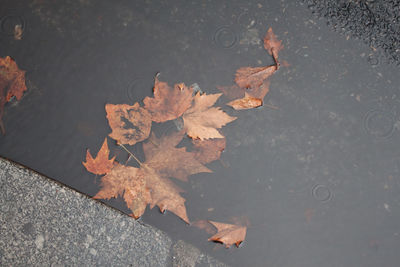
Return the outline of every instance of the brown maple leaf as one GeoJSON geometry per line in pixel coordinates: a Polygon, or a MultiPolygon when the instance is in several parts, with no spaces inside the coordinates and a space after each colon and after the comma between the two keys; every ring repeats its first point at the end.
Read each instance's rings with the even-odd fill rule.
{"type": "Polygon", "coordinates": [[[98,175],[102,175],[107,173],[112,169],[114,160],[115,160],[115,157],[109,160],[109,150],[107,142],[107,138],[106,137],[101,148],[97,154],[95,159],[94,160],[88,148],[86,156],[86,162],[82,162],[82,163],[88,171],[98,175]]]}
{"type": "Polygon", "coordinates": [[[191,138],[196,139],[223,138],[224,136],[217,130],[228,123],[234,121],[237,117],[232,117],[227,114],[218,107],[212,107],[218,99],[222,94],[210,94],[212,95],[201,94],[198,92],[194,98],[194,104],[183,114],[184,128],[187,133],[191,138]]]}
{"type": "Polygon", "coordinates": [[[272,55],[277,65],[277,69],[278,67],[279,69],[278,56],[279,51],[283,49],[282,41],[277,39],[276,35],[273,33],[272,28],[269,28],[263,41],[264,41],[264,47],[268,52],[271,56],[272,55]]]}
{"type": "Polygon", "coordinates": [[[119,143],[133,145],[139,142],[145,140],[149,136],[151,128],[151,116],[149,112],[144,108],[140,107],[139,103],[136,103],[132,106],[125,104],[113,105],[115,104],[106,104],[105,108],[110,127],[113,131],[108,135],[112,138],[118,141],[119,143]]]}
{"type": "Polygon", "coordinates": [[[216,232],[215,228],[209,221],[205,220],[198,220],[196,221],[191,223],[191,226],[193,226],[205,231],[206,233],[214,235],[217,231],[216,232]]]}
{"type": "Polygon", "coordinates": [[[27,89],[25,83],[25,71],[20,70],[14,60],[11,57],[7,56],[4,58],[0,58],[0,129],[3,135],[5,132],[5,128],[2,119],[4,112],[4,107],[6,103],[10,101],[14,95],[18,101],[22,98],[23,94],[27,89]]]}
{"type": "Polygon", "coordinates": [[[153,134],[148,142],[143,144],[143,148],[146,159],[145,164],[149,167],[157,171],[157,173],[163,177],[168,178],[173,177],[183,181],[187,181],[190,175],[203,172],[213,172],[196,159],[195,154],[190,152],[187,152],[185,147],[178,148],[176,147],[184,137],[183,131],[159,138],[154,135],[153,134]]]}
{"type": "Polygon", "coordinates": [[[194,153],[194,157],[200,162],[204,164],[211,162],[215,160],[219,159],[222,152],[225,149],[226,145],[226,139],[224,138],[218,138],[214,139],[202,140],[197,139],[192,141],[194,147],[193,151],[194,153]]]}
{"type": "Polygon", "coordinates": [[[257,88],[263,84],[265,80],[275,73],[277,69],[277,65],[270,65],[272,66],[260,67],[243,67],[237,70],[236,74],[235,81],[238,86],[242,88],[253,88],[253,89],[257,88]]]}
{"type": "Polygon", "coordinates": [[[154,98],[147,97],[143,100],[145,108],[150,112],[152,120],[159,123],[175,119],[179,117],[190,107],[193,97],[193,89],[186,87],[184,83],[179,84],[175,84],[174,88],[172,88],[165,82],[160,82],[157,76],[155,77],[154,94],[154,98]]]}
{"type": "Polygon", "coordinates": [[[143,214],[148,203],[152,202],[150,191],[146,185],[146,181],[142,172],[137,168],[122,165],[118,163],[114,163],[113,167],[101,180],[101,190],[92,198],[97,199],[105,199],[116,198],[119,196],[123,197],[124,201],[126,202],[127,206],[132,212],[132,216],[137,219],[143,214]]]}
{"type": "Polygon", "coordinates": [[[231,224],[221,223],[222,222],[208,221],[217,228],[218,232],[207,240],[212,241],[223,243],[228,249],[231,245],[235,244],[238,247],[244,240],[246,235],[247,227],[242,225],[231,224]]]}
{"type": "Polygon", "coordinates": [[[128,207],[133,212],[132,216],[136,218],[140,217],[143,213],[148,203],[150,207],[159,206],[161,213],[168,209],[189,224],[185,204],[185,199],[179,194],[184,191],[174,184],[169,178],[173,177],[187,182],[187,176],[202,172],[212,172],[208,168],[203,165],[197,160],[192,152],[187,152],[185,148],[177,148],[184,135],[183,131],[159,138],[152,135],[148,142],[143,144],[143,148],[146,160],[143,163],[132,154],[139,164],[140,168],[126,167],[122,165],[115,163],[113,168],[102,179],[102,187],[98,194],[94,198],[98,198],[108,199],[113,197],[122,196],[128,207]]]}

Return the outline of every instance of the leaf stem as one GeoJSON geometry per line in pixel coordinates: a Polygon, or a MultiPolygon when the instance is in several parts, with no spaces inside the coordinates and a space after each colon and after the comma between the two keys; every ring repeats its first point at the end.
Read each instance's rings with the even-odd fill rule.
{"type": "Polygon", "coordinates": [[[136,160],[141,167],[143,163],[131,152],[122,144],[120,143],[118,143],[119,146],[123,148],[126,152],[136,160]]]}

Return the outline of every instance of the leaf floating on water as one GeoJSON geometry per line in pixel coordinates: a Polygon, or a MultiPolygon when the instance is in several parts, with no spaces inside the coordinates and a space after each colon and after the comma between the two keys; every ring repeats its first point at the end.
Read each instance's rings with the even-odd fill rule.
{"type": "Polygon", "coordinates": [[[115,104],[106,104],[105,108],[109,125],[112,130],[112,132],[108,135],[112,138],[118,141],[119,143],[133,145],[139,142],[145,140],[149,136],[151,128],[151,116],[149,112],[144,108],[140,107],[139,103],[136,103],[132,106],[125,104],[113,105],[115,104]]]}
{"type": "Polygon", "coordinates": [[[220,223],[222,222],[208,221],[217,228],[218,232],[207,240],[212,241],[219,242],[225,244],[226,248],[228,248],[232,245],[234,244],[238,247],[244,240],[246,236],[247,227],[245,226],[232,224],[220,223]]]}
{"type": "Polygon", "coordinates": [[[159,123],[175,119],[181,116],[191,105],[193,97],[193,89],[186,87],[184,83],[179,84],[175,84],[174,88],[172,88],[165,82],[160,82],[157,76],[155,77],[154,94],[154,98],[147,97],[143,100],[145,108],[150,112],[152,120],[159,123]]]}
{"type": "Polygon", "coordinates": [[[273,56],[278,68],[279,68],[278,58],[278,54],[283,48],[282,41],[277,39],[276,35],[273,32],[272,28],[269,28],[265,37],[264,38],[264,47],[268,52],[269,54],[273,56]]]}
{"type": "Polygon", "coordinates": [[[237,117],[232,117],[227,114],[218,107],[212,107],[218,99],[222,94],[213,94],[209,95],[197,93],[194,98],[194,104],[183,114],[184,128],[187,133],[191,138],[196,139],[224,138],[224,136],[217,130],[228,123],[234,121],[237,117]]]}
{"type": "Polygon", "coordinates": [[[95,159],[94,159],[90,153],[89,148],[87,151],[86,158],[86,162],[82,162],[85,167],[88,171],[98,175],[102,175],[107,173],[112,169],[114,160],[115,160],[115,157],[109,160],[109,154],[110,150],[109,150],[107,142],[107,138],[106,137],[101,148],[97,154],[95,159]]]}
{"type": "Polygon", "coordinates": [[[5,128],[2,119],[4,112],[4,108],[5,104],[11,100],[11,98],[15,96],[17,100],[20,100],[27,89],[25,83],[25,71],[19,69],[15,61],[11,57],[7,56],[4,58],[0,58],[0,129],[2,133],[5,134],[5,128]]]}
{"type": "Polygon", "coordinates": [[[244,88],[257,88],[263,84],[266,79],[273,75],[277,68],[275,65],[271,65],[273,66],[261,67],[243,67],[237,70],[236,75],[235,81],[239,87],[244,88]]]}

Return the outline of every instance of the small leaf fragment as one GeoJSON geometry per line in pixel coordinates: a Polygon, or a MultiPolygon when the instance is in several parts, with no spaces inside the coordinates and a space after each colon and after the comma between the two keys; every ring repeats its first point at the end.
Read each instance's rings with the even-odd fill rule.
{"type": "Polygon", "coordinates": [[[268,52],[268,53],[274,57],[275,62],[279,65],[278,60],[278,54],[283,48],[282,41],[277,39],[276,35],[273,32],[272,28],[270,27],[267,32],[265,37],[264,38],[264,47],[268,52]]]}
{"type": "Polygon", "coordinates": [[[4,107],[6,103],[10,101],[13,96],[15,96],[17,100],[20,100],[27,89],[25,83],[25,71],[19,69],[15,61],[11,57],[7,56],[4,58],[0,58],[0,129],[3,135],[5,132],[5,128],[2,119],[4,112],[4,107]]]}
{"type": "Polygon", "coordinates": [[[107,173],[112,169],[114,160],[115,160],[115,156],[111,159],[109,161],[109,154],[110,150],[109,150],[107,142],[107,138],[106,137],[101,148],[97,154],[95,158],[94,159],[90,153],[89,148],[87,151],[86,158],[86,162],[82,162],[85,167],[88,171],[98,175],[102,175],[107,173]]]}
{"type": "Polygon", "coordinates": [[[136,103],[132,106],[125,104],[113,105],[115,104],[106,104],[105,108],[110,127],[113,131],[108,135],[122,144],[126,144],[133,145],[139,142],[145,140],[149,136],[151,128],[151,116],[149,112],[144,108],[140,107],[139,103],[136,103]]]}
{"type": "Polygon", "coordinates": [[[220,223],[222,222],[208,221],[217,228],[218,232],[207,240],[212,241],[219,242],[225,244],[226,248],[228,248],[232,245],[234,244],[238,247],[244,240],[246,235],[247,227],[245,226],[232,224],[220,223]]]}
{"type": "Polygon", "coordinates": [[[244,98],[239,99],[232,101],[226,104],[237,110],[242,110],[256,108],[260,106],[262,106],[263,103],[261,99],[250,96],[248,93],[246,93],[244,98]]]}

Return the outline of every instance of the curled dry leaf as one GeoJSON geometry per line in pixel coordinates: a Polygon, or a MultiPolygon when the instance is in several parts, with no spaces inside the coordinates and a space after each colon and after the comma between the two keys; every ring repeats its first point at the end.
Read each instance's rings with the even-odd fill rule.
{"type": "Polygon", "coordinates": [[[243,67],[237,70],[236,74],[235,81],[238,86],[242,88],[257,88],[262,85],[264,81],[272,75],[277,70],[277,66],[275,65],[270,65],[272,66],[262,67],[243,67]]]}
{"type": "Polygon", "coordinates": [[[222,94],[213,94],[209,95],[197,93],[194,98],[194,105],[190,108],[183,114],[184,128],[187,133],[191,138],[196,139],[223,138],[224,136],[219,133],[218,129],[230,122],[234,121],[237,117],[232,117],[227,114],[218,107],[212,107],[218,99],[222,94]]]}
{"type": "Polygon", "coordinates": [[[109,159],[109,151],[110,153],[108,146],[107,139],[106,137],[101,148],[97,154],[95,158],[94,159],[90,153],[89,148],[87,151],[86,158],[86,162],[82,162],[85,167],[88,171],[98,175],[102,175],[107,173],[112,169],[115,158],[109,159]]]}
{"type": "Polygon", "coordinates": [[[245,95],[243,98],[232,101],[226,104],[232,107],[236,110],[241,110],[255,108],[260,106],[264,103],[263,102],[261,99],[250,96],[248,93],[245,93],[245,95]]]}
{"type": "Polygon", "coordinates": [[[225,149],[226,145],[226,139],[224,138],[217,138],[219,139],[198,140],[200,139],[192,140],[194,157],[200,162],[204,164],[214,161],[219,159],[222,152],[225,149]]]}
{"type": "Polygon", "coordinates": [[[184,132],[170,134],[171,135],[158,138],[154,135],[151,136],[150,141],[143,144],[143,148],[146,158],[146,165],[151,168],[157,171],[157,172],[161,177],[168,178],[173,177],[183,181],[187,181],[189,176],[197,173],[206,172],[210,173],[212,171],[206,167],[196,159],[195,154],[190,152],[187,152],[185,147],[178,148],[176,147],[180,142],[184,136],[184,132]]]}
{"type": "Polygon", "coordinates": [[[22,40],[22,36],[23,32],[22,25],[15,25],[14,30],[14,39],[17,40],[22,40]]]}
{"type": "Polygon", "coordinates": [[[273,56],[275,61],[277,65],[278,68],[279,66],[278,59],[278,55],[279,51],[283,49],[282,41],[277,39],[276,35],[273,32],[272,28],[269,28],[265,37],[264,38],[264,47],[268,52],[269,54],[273,56]]]}
{"type": "Polygon", "coordinates": [[[238,247],[244,240],[246,235],[247,227],[245,226],[232,224],[220,223],[222,222],[208,221],[217,228],[218,232],[207,240],[212,241],[223,243],[228,249],[231,245],[235,244],[238,247]]]}
{"type": "Polygon", "coordinates": [[[116,198],[119,196],[123,197],[124,201],[126,202],[127,206],[132,212],[132,216],[135,218],[139,218],[143,214],[148,203],[152,201],[149,189],[147,187],[145,178],[142,172],[137,168],[136,168],[115,163],[112,169],[101,180],[101,189],[94,197],[94,199],[105,199],[116,198]]]}
{"type": "Polygon", "coordinates": [[[143,100],[145,108],[150,112],[152,120],[159,123],[175,119],[179,117],[190,107],[193,97],[193,89],[186,87],[184,83],[179,84],[175,84],[174,88],[172,88],[165,82],[160,82],[157,76],[155,77],[154,94],[154,98],[147,97],[143,100]]]}
{"type": "Polygon", "coordinates": [[[113,105],[115,104],[106,104],[105,108],[110,127],[113,131],[108,135],[112,138],[118,141],[119,143],[133,145],[139,142],[145,140],[149,136],[151,128],[151,116],[149,112],[144,108],[140,107],[139,103],[136,103],[132,106],[125,104],[113,105]]]}
{"type": "Polygon", "coordinates": [[[14,95],[18,101],[22,98],[23,94],[27,89],[25,83],[25,71],[19,69],[15,61],[11,57],[7,56],[4,58],[0,58],[0,129],[3,134],[5,134],[5,128],[2,119],[4,112],[4,107],[6,103],[10,101],[14,95]]]}

